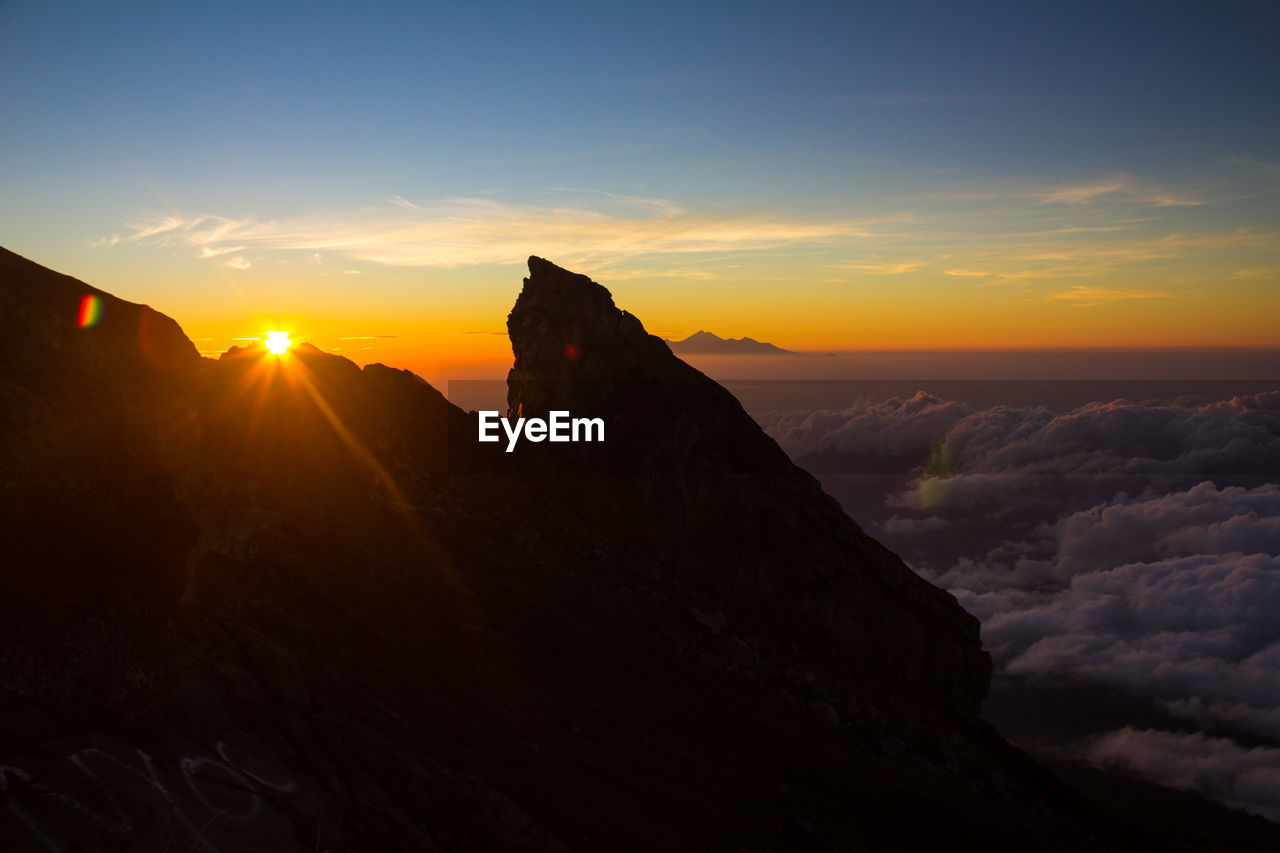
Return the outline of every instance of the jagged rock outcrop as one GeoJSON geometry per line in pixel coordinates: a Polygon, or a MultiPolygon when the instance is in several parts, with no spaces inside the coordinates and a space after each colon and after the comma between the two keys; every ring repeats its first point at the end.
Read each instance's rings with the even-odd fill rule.
{"type": "MultiPolygon", "coordinates": [[[[849,519],[810,474],[795,466],[722,387],[674,356],[664,341],[647,333],[639,319],[615,306],[608,290],[588,278],[532,256],[529,276],[507,322],[516,359],[508,381],[510,410],[541,417],[553,409],[604,419],[608,437],[592,458],[595,469],[611,469],[627,484],[625,510],[646,521],[657,546],[676,552],[681,571],[693,573],[694,586],[752,625],[778,629],[839,669],[876,681],[884,691],[905,690],[962,716],[976,718],[988,684],[991,660],[980,647],[978,622],[947,593],[928,584],[849,519]]],[[[546,455],[569,457],[561,445],[540,445],[546,455]]]]}

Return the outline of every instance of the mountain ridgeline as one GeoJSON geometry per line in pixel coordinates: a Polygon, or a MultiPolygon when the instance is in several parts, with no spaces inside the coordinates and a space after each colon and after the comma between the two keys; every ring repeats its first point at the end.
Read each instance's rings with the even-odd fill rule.
{"type": "Polygon", "coordinates": [[[507,388],[511,414],[530,418],[561,410],[605,420],[607,441],[598,445],[528,444],[515,454],[476,441],[477,421],[411,372],[353,362],[302,344],[277,359],[255,345],[203,360],[171,319],[0,250],[0,535],[8,545],[0,626],[0,835],[7,849],[256,850],[932,849],[938,845],[1030,849],[1192,847],[1208,836],[1222,849],[1275,840],[1268,825],[1144,787],[1133,810],[1066,784],[1007,744],[978,716],[991,672],[975,619],[864,532],[757,427],[728,392],[680,360],[596,283],[535,257],[507,323],[515,357],[507,388]],[[83,297],[95,296],[94,322],[84,322],[83,297]]]}
{"type": "Polygon", "coordinates": [[[771,343],[759,341],[749,337],[737,338],[722,338],[715,334],[704,330],[700,330],[680,341],[667,341],[673,352],[679,355],[794,355],[792,351],[781,348],[771,343]]]}

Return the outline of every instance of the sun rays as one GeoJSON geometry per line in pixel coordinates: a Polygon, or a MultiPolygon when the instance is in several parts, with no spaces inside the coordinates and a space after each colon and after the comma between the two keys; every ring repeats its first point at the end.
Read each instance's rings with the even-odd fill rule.
{"type": "Polygon", "coordinates": [[[304,420],[308,409],[318,413],[350,458],[370,476],[387,500],[387,504],[404,523],[407,533],[424,546],[449,584],[466,596],[469,592],[421,511],[383,463],[347,422],[325,392],[325,377],[332,378],[332,372],[314,368],[308,361],[315,359],[339,359],[307,345],[293,347],[287,332],[268,332],[265,345],[267,354],[274,353],[273,336],[282,335],[284,349],[277,355],[268,355],[255,347],[244,350],[235,357],[251,360],[242,374],[228,390],[227,403],[232,407],[248,407],[245,440],[251,444],[264,438],[263,432],[279,424],[279,410],[290,410],[304,420]],[[279,358],[286,351],[294,357],[279,358]]]}
{"type": "Polygon", "coordinates": [[[270,354],[279,356],[285,354],[288,350],[292,343],[290,336],[288,331],[284,331],[272,330],[267,332],[265,340],[265,347],[270,354]]]}

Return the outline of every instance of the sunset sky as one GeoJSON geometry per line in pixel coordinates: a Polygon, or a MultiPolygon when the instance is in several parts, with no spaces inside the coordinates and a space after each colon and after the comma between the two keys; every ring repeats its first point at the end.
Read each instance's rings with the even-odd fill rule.
{"type": "Polygon", "coordinates": [[[1280,11],[1276,4],[692,4],[268,4],[109,4],[1,2],[0,7],[0,244],[33,260],[169,314],[209,353],[276,327],[360,361],[382,361],[433,375],[441,366],[510,361],[503,326],[531,253],[593,276],[656,334],[680,338],[700,328],[818,350],[1278,345],[1280,321],[1280,11]]]}

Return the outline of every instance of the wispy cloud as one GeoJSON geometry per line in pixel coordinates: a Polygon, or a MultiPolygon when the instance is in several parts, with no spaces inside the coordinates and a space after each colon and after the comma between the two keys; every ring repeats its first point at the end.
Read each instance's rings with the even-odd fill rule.
{"type": "MultiPolygon", "coordinates": [[[[1280,233],[1240,229],[1228,232],[1176,232],[1143,237],[1097,239],[1084,235],[1059,235],[1037,232],[1025,235],[1005,234],[974,241],[974,247],[948,253],[953,267],[943,269],[945,275],[994,283],[1040,279],[1089,278],[1114,275],[1130,265],[1197,258],[1211,258],[1231,250],[1241,261],[1249,253],[1266,252],[1280,242],[1280,233]]],[[[1235,277],[1266,276],[1271,267],[1237,271],[1235,277]]]]}
{"type": "Polygon", "coordinates": [[[547,192],[592,195],[601,197],[628,205],[632,205],[644,208],[651,208],[663,214],[674,216],[682,215],[687,212],[684,208],[667,199],[619,194],[605,191],[565,187],[552,187],[547,192]]]}
{"type": "Polygon", "coordinates": [[[251,262],[242,256],[235,256],[226,261],[226,265],[232,269],[242,271],[250,269],[252,265],[251,262]]]}
{"type": "Polygon", "coordinates": [[[1207,203],[1204,198],[1141,181],[1131,175],[1117,175],[1094,181],[1053,185],[1031,190],[1030,197],[1040,204],[1056,204],[1079,205],[1088,204],[1104,198],[1159,207],[1199,206],[1207,203]]]}
{"type": "MultiPolygon", "coordinates": [[[[398,205],[337,214],[320,213],[267,221],[202,214],[169,215],[133,222],[129,242],[191,246],[201,257],[213,257],[239,250],[299,252],[312,260],[318,252],[335,252],[355,260],[386,265],[447,267],[494,263],[519,263],[532,252],[591,269],[637,257],[760,250],[805,245],[824,245],[872,235],[879,224],[902,220],[900,216],[860,219],[788,219],[760,214],[717,215],[688,213],[678,206],[661,200],[615,196],[640,209],[603,212],[586,207],[516,205],[483,198],[450,199],[411,209],[398,205]]],[[[248,262],[238,256],[227,263],[235,268],[247,268],[248,262]]]]}
{"type": "Polygon", "coordinates": [[[1087,203],[1101,196],[1119,192],[1128,188],[1129,182],[1123,179],[1113,179],[1094,183],[1071,184],[1049,187],[1032,194],[1042,204],[1080,204],[1087,203]]]}
{"type": "Polygon", "coordinates": [[[1085,204],[1103,196],[1116,195],[1127,201],[1143,203],[1156,207],[1197,206],[1207,203],[1203,198],[1144,183],[1130,176],[1121,175],[1097,182],[1076,184],[1069,184],[1046,188],[1037,200],[1044,204],[1085,204]]]}
{"type": "Polygon", "coordinates": [[[1253,168],[1260,169],[1270,174],[1275,177],[1280,177],[1280,161],[1274,162],[1263,161],[1243,156],[1236,156],[1231,158],[1232,162],[1238,165],[1253,168]]]}
{"type": "Polygon", "coordinates": [[[135,232],[128,238],[136,242],[156,235],[164,234],[187,227],[189,220],[185,217],[172,215],[146,221],[130,223],[135,232]]]}
{"type": "Polygon", "coordinates": [[[1170,298],[1172,294],[1160,291],[1094,287],[1079,285],[1073,285],[1065,290],[1045,295],[1045,298],[1051,300],[1064,300],[1074,302],[1080,307],[1089,307],[1112,302],[1139,299],[1170,298]]]}
{"type": "Polygon", "coordinates": [[[907,200],[948,201],[1022,202],[1038,205],[1083,206],[1105,201],[1145,204],[1154,207],[1196,206],[1208,203],[1207,199],[1154,184],[1127,174],[1117,174],[1081,181],[1046,184],[1038,181],[1012,179],[977,185],[964,184],[933,192],[906,196],[907,200]]]}
{"type": "Polygon", "coordinates": [[[225,247],[223,246],[201,246],[199,250],[199,257],[207,259],[237,252],[244,251],[246,247],[242,245],[225,247]]]}
{"type": "Polygon", "coordinates": [[[917,270],[926,265],[922,262],[907,262],[867,263],[848,262],[835,265],[839,268],[867,274],[878,275],[896,275],[903,274],[917,270]]]}
{"type": "Polygon", "coordinates": [[[650,278],[672,278],[706,280],[715,280],[718,276],[709,270],[698,267],[683,266],[674,268],[662,269],[634,269],[630,268],[602,269],[593,270],[593,274],[597,274],[603,277],[607,276],[610,281],[615,281],[650,278]]]}
{"type": "Polygon", "coordinates": [[[971,106],[998,103],[1004,99],[988,95],[924,93],[876,94],[856,93],[843,96],[838,99],[840,103],[853,106],[880,107],[921,106],[971,106]]]}
{"type": "Polygon", "coordinates": [[[1071,225],[1056,229],[1045,233],[1054,234],[1080,234],[1121,231],[1133,229],[1134,225],[1145,220],[1129,220],[1116,224],[1088,226],[1071,225]]]}

